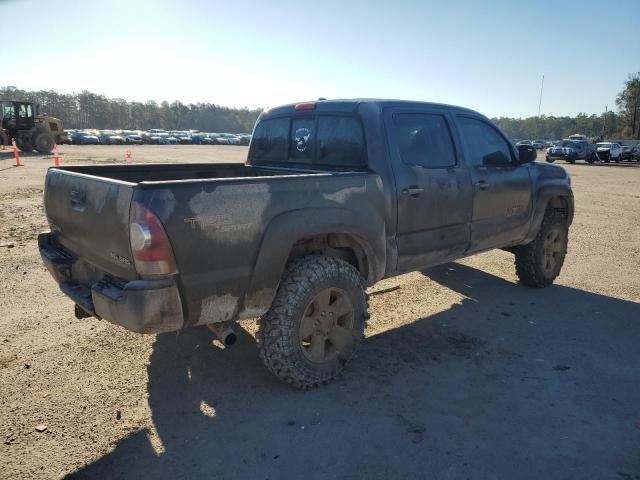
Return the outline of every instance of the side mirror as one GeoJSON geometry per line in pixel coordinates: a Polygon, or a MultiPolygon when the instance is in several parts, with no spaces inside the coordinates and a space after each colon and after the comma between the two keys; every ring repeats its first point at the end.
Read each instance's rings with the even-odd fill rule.
{"type": "Polygon", "coordinates": [[[533,146],[524,144],[518,146],[519,158],[519,162],[522,164],[527,163],[531,163],[535,161],[537,157],[537,151],[533,146]]]}

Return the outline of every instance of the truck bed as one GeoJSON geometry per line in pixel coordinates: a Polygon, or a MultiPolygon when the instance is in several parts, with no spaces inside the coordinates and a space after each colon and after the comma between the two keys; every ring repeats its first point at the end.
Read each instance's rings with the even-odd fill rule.
{"type": "MultiPolygon", "coordinates": [[[[377,247],[372,257],[379,265],[384,254],[384,200],[380,178],[376,173],[361,171],[323,171],[234,164],[165,164],[86,166],[50,168],[47,175],[44,198],[47,217],[52,232],[43,246],[53,263],[70,264],[63,286],[90,294],[106,282],[113,291],[116,284],[136,286],[141,278],[134,265],[129,239],[131,205],[135,203],[149,209],[161,222],[170,243],[179,272],[175,281],[179,288],[186,325],[204,324],[262,315],[277,287],[282,270],[294,242],[306,236],[324,233],[325,225],[330,224],[332,234],[349,234],[355,230],[377,247]]],[[[76,303],[87,304],[85,310],[92,312],[90,300],[83,302],[75,295],[76,303]]],[[[376,266],[375,271],[383,271],[383,266],[376,266]]]]}
{"type": "Polygon", "coordinates": [[[191,180],[195,180],[282,176],[309,175],[323,173],[316,171],[258,167],[235,163],[225,163],[165,164],[161,164],[86,166],[58,167],[59,170],[119,181],[135,184],[146,182],[161,182],[191,180]]]}

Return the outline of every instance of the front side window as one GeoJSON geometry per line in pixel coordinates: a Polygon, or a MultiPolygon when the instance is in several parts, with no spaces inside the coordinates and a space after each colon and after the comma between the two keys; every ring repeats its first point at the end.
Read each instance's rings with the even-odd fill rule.
{"type": "Polygon", "coordinates": [[[32,108],[30,104],[20,104],[19,111],[19,117],[22,118],[31,118],[32,116],[32,108]]]}
{"type": "Polygon", "coordinates": [[[395,134],[399,147],[401,159],[406,165],[415,165],[430,168],[443,168],[455,166],[456,162],[454,149],[450,133],[445,119],[442,115],[432,114],[397,114],[393,116],[395,130],[395,134]]]}
{"type": "Polygon", "coordinates": [[[458,123],[460,127],[460,131],[468,162],[470,166],[500,166],[512,164],[512,157],[511,150],[507,141],[499,134],[497,130],[485,122],[477,119],[466,117],[458,117],[458,123]]]}

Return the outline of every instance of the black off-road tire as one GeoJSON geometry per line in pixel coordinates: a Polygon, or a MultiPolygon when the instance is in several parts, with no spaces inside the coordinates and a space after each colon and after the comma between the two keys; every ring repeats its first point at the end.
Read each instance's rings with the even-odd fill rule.
{"type": "Polygon", "coordinates": [[[597,158],[595,154],[593,153],[588,156],[587,155],[586,162],[589,164],[593,164],[596,160],[597,158]]]}
{"type": "Polygon", "coordinates": [[[567,158],[567,162],[571,164],[575,164],[576,162],[576,157],[574,156],[570,156],[567,158]]]}
{"type": "Polygon", "coordinates": [[[20,151],[24,152],[25,153],[29,153],[33,152],[34,149],[31,140],[26,140],[22,138],[17,138],[16,141],[16,145],[20,151]]]}
{"type": "Polygon", "coordinates": [[[516,247],[515,252],[515,259],[516,273],[521,282],[529,287],[538,288],[546,287],[552,283],[559,274],[564,262],[566,254],[568,241],[568,229],[566,221],[563,216],[547,212],[543,220],[539,231],[535,238],[531,243],[516,247]],[[552,232],[558,232],[562,235],[561,250],[560,255],[554,267],[551,271],[547,271],[544,266],[545,260],[545,249],[544,242],[546,237],[552,232]]]}
{"type": "Polygon", "coordinates": [[[351,264],[337,258],[318,255],[311,255],[294,260],[287,268],[270,309],[260,321],[257,337],[259,355],[270,372],[282,381],[296,388],[306,389],[330,381],[340,374],[354,354],[364,335],[364,331],[369,314],[365,280],[351,264]],[[329,288],[335,288],[343,291],[353,307],[352,340],[344,352],[328,363],[314,363],[303,352],[304,348],[300,340],[300,326],[306,310],[317,294],[329,288]]]}
{"type": "Polygon", "coordinates": [[[551,158],[547,156],[545,159],[546,159],[546,162],[550,163],[554,163],[555,159],[551,158]]]}
{"type": "Polygon", "coordinates": [[[48,154],[53,151],[54,141],[52,135],[46,132],[41,132],[36,135],[33,141],[33,145],[38,152],[44,154],[48,154]]]}
{"type": "Polygon", "coordinates": [[[0,131],[0,146],[8,146],[9,144],[9,140],[7,135],[2,131],[0,131]]]}

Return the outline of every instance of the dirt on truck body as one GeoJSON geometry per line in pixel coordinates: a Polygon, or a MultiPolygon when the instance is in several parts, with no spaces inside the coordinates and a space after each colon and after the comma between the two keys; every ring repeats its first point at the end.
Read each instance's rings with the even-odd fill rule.
{"type": "Polygon", "coordinates": [[[245,165],[229,164],[102,166],[51,168],[47,174],[44,198],[50,232],[38,237],[42,259],[64,292],[77,303],[80,315],[94,315],[138,332],[159,332],[210,324],[218,334],[240,319],[261,317],[257,343],[261,357],[272,374],[295,387],[309,387],[336,377],[352,357],[363,335],[369,309],[365,288],[385,278],[439,264],[498,247],[513,252],[518,276],[529,287],[543,287],[552,283],[562,268],[573,214],[573,197],[568,174],[558,166],[535,163],[535,148],[524,145],[518,149],[485,117],[468,109],[436,104],[382,100],[353,100],[304,103],[272,109],[258,119],[245,165]]]}

